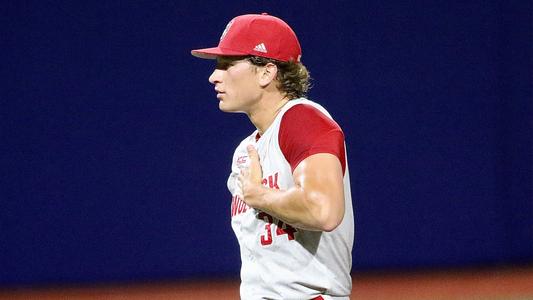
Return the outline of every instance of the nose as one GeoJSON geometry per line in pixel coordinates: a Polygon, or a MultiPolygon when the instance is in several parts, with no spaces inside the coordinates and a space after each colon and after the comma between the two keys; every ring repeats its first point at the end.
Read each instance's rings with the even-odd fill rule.
{"type": "Polygon", "coordinates": [[[209,77],[209,82],[213,84],[219,83],[221,80],[221,76],[222,70],[218,69],[215,69],[211,75],[209,77]]]}

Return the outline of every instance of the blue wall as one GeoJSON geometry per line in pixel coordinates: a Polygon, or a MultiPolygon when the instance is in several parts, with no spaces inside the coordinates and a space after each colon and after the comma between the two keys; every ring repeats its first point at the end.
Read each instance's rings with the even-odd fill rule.
{"type": "Polygon", "coordinates": [[[284,18],[299,35],[305,62],[315,81],[309,97],[327,107],[346,132],[357,226],[354,265],[355,270],[375,270],[533,263],[532,30],[532,4],[528,1],[470,1],[464,4],[445,1],[415,1],[408,4],[392,1],[236,1],[229,3],[194,1],[113,1],[89,3],[70,1],[11,1],[0,8],[2,79],[0,119],[0,285],[196,278],[237,275],[240,264],[237,243],[230,228],[230,197],[225,185],[234,146],[253,129],[244,115],[220,113],[212,86],[207,81],[214,63],[190,57],[190,49],[215,45],[226,23],[237,14],[265,11],[284,18]]]}

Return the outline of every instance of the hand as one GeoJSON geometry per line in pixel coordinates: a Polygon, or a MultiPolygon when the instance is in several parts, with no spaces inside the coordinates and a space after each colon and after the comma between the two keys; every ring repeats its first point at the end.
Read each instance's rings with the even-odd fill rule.
{"type": "Polygon", "coordinates": [[[238,178],[237,183],[240,188],[242,192],[242,197],[244,202],[248,205],[255,208],[260,204],[261,198],[261,192],[263,188],[262,183],[262,171],[260,163],[260,159],[257,151],[253,145],[248,145],[247,148],[249,160],[249,167],[241,169],[241,173],[238,178]]]}

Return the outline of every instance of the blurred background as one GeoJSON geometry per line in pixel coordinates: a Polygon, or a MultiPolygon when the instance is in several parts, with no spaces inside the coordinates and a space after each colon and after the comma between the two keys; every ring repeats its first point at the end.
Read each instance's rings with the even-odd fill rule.
{"type": "Polygon", "coordinates": [[[285,20],[296,31],[303,49],[302,60],[314,78],[309,98],[325,106],[345,131],[356,219],[356,240],[353,252],[353,277],[384,278],[377,275],[472,270],[531,270],[533,259],[533,156],[532,1],[231,1],[42,1],[3,1],[0,10],[1,87],[0,118],[0,289],[6,291],[59,287],[161,283],[180,284],[218,280],[229,283],[231,292],[237,290],[240,264],[238,245],[230,226],[230,195],[225,186],[233,151],[242,138],[254,130],[245,115],[220,113],[214,91],[207,79],[214,67],[213,61],[196,59],[189,54],[191,49],[215,46],[226,24],[237,14],[268,12],[285,20]]]}

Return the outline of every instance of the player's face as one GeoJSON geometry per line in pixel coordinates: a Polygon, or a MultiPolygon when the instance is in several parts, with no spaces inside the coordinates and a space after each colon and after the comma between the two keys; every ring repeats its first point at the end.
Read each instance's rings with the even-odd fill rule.
{"type": "Polygon", "coordinates": [[[261,89],[258,80],[259,77],[254,66],[247,60],[242,58],[222,57],[218,57],[216,68],[209,78],[210,82],[215,85],[215,89],[219,103],[220,110],[227,112],[243,112],[248,113],[252,110],[254,105],[260,97],[261,89]]]}

